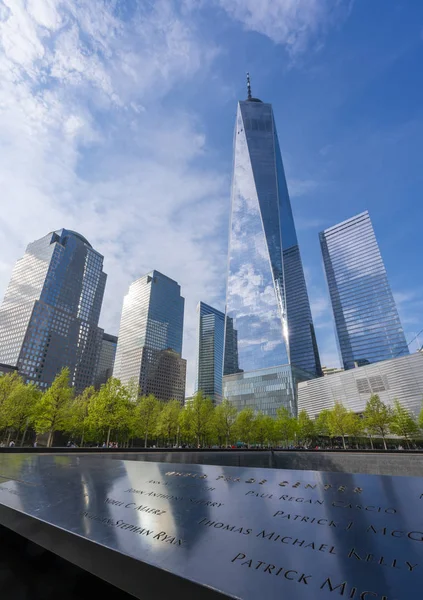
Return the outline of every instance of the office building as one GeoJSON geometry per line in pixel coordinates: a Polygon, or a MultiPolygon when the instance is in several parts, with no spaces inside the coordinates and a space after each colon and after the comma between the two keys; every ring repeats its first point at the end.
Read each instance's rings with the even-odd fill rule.
{"type": "Polygon", "coordinates": [[[298,410],[306,410],[310,417],[314,418],[324,409],[332,409],[336,401],[341,402],[346,408],[357,413],[362,413],[368,400],[372,394],[378,394],[381,400],[390,407],[397,398],[403,406],[418,416],[421,410],[423,394],[423,353],[417,352],[406,356],[367,365],[328,376],[300,383],[298,387],[298,410]]]}
{"type": "Polygon", "coordinates": [[[337,340],[341,363],[345,370],[409,354],[404,333],[368,212],[366,211],[326,230],[319,234],[324,264],[335,323],[337,340]]]}
{"type": "Polygon", "coordinates": [[[97,369],[95,379],[95,386],[97,389],[107,382],[108,379],[112,376],[116,352],[118,338],[117,337],[104,332],[102,338],[97,369]]]}
{"type": "MultiPolygon", "coordinates": [[[[226,368],[228,362],[225,355],[224,394],[240,408],[249,404],[268,414],[274,414],[278,406],[287,405],[296,410],[295,385],[291,384],[298,376],[306,378],[321,375],[321,368],[303,269],[273,114],[272,106],[251,96],[251,90],[248,83],[248,99],[238,103],[234,141],[234,167],[232,188],[226,311],[228,318],[233,319],[233,327],[237,334],[237,377],[226,368]],[[296,375],[286,377],[287,365],[296,366],[296,375]],[[295,395],[288,402],[286,391],[295,395]]],[[[233,337],[226,335],[225,351],[233,351],[233,337]]]]}
{"type": "Polygon", "coordinates": [[[200,390],[216,404],[220,403],[222,399],[222,387],[223,365],[225,314],[202,302],[197,305],[198,321],[198,337],[197,360],[196,383],[195,389],[200,390]]]}
{"type": "Polygon", "coordinates": [[[78,392],[93,384],[98,362],[98,357],[103,330],[98,327],[98,323],[107,276],[103,271],[103,258],[82,235],[71,230],[61,229],[29,244],[23,257],[17,261],[0,310],[0,362],[16,367],[26,381],[32,381],[42,388],[48,387],[62,367],[69,366],[71,382],[78,392]]]}
{"type": "Polygon", "coordinates": [[[239,367],[238,350],[238,333],[233,324],[233,318],[226,316],[225,334],[224,355],[224,369],[223,374],[228,375],[242,372],[239,367]]]}
{"type": "Polygon", "coordinates": [[[181,295],[180,287],[177,282],[154,270],[131,284],[128,292],[124,299],[113,376],[127,384],[131,381],[138,383],[141,395],[154,394],[161,400],[176,399],[183,403],[185,393],[186,361],[181,358],[184,310],[184,299],[181,295]]]}

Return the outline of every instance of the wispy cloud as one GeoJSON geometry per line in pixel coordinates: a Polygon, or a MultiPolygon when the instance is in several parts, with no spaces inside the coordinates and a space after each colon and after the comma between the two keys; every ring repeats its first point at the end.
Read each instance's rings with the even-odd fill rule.
{"type": "Polygon", "coordinates": [[[272,39],[275,43],[284,45],[291,56],[302,53],[313,43],[321,43],[322,37],[327,33],[328,29],[343,21],[349,15],[352,5],[352,0],[219,0],[220,4],[231,17],[242,23],[247,30],[258,32],[272,39]]]}
{"type": "Polygon", "coordinates": [[[217,49],[203,40],[190,20],[182,15],[173,3],[160,0],[147,5],[89,0],[4,0],[0,14],[0,135],[2,204],[4,220],[0,221],[0,297],[7,285],[13,264],[22,254],[27,243],[63,226],[80,231],[105,257],[105,269],[109,275],[101,321],[113,333],[117,333],[123,297],[131,281],[155,267],[179,281],[186,300],[186,329],[184,355],[189,361],[189,381],[193,380],[196,317],[195,306],[200,299],[212,302],[223,293],[225,265],[224,247],[216,233],[224,213],[229,183],[207,159],[207,146],[201,124],[196,117],[173,104],[164,106],[164,98],[179,82],[190,79],[201,69],[206,69],[216,55],[217,49]]]}

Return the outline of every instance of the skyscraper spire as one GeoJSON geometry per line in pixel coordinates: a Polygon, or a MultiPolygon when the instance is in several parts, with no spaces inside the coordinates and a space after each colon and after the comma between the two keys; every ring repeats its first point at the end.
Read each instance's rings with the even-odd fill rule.
{"type": "Polygon", "coordinates": [[[251,88],[250,75],[248,71],[247,74],[247,87],[248,99],[251,100],[252,96],[251,92],[251,88]]]}

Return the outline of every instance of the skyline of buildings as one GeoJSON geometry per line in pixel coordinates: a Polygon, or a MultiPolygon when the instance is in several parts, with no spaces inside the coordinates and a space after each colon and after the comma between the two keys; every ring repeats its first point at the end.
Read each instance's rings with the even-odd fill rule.
{"type": "MultiPolygon", "coordinates": [[[[250,407],[273,416],[280,405],[296,413],[298,384],[323,375],[340,375],[340,369],[321,366],[310,305],[274,118],[272,105],[252,97],[248,82],[248,99],[238,103],[234,139],[234,167],[231,196],[231,214],[225,313],[199,301],[196,380],[195,391],[201,390],[217,404],[226,396],[239,409],[250,407]]],[[[89,385],[101,386],[112,374],[126,383],[135,378],[142,394],[153,393],[162,400],[176,398],[182,402],[185,396],[186,360],[182,358],[184,300],[177,282],[154,269],[132,283],[124,299],[118,337],[104,333],[98,324],[107,275],[102,270],[103,258],[82,235],[72,230],[60,229],[29,244],[23,258],[17,262],[0,310],[0,363],[15,368],[29,381],[34,381],[45,390],[63,365],[70,366],[72,383],[79,392],[89,385]]],[[[347,370],[408,354],[408,347],[369,216],[367,211],[321,231],[319,238],[333,314],[342,369],[347,370]]]]}
{"type": "Polygon", "coordinates": [[[183,402],[185,394],[186,361],[181,357],[182,347],[184,312],[184,299],[181,295],[181,288],[177,282],[157,271],[153,270],[131,284],[123,302],[113,376],[121,380],[124,385],[133,381],[138,384],[141,395],[154,394],[161,400],[176,399],[183,402]]]}
{"type": "Polygon", "coordinates": [[[195,391],[200,390],[216,404],[222,402],[222,386],[223,364],[225,329],[225,314],[205,303],[200,301],[197,307],[198,319],[198,331],[197,335],[198,339],[195,391]]]}
{"type": "Polygon", "coordinates": [[[368,211],[366,211],[320,232],[319,236],[324,266],[333,312],[340,362],[345,370],[360,366],[409,354],[405,337],[368,211]]]}
{"type": "Polygon", "coordinates": [[[18,367],[19,372],[28,382],[32,381],[42,388],[48,387],[53,381],[58,372],[65,366],[69,367],[71,382],[78,392],[93,384],[98,362],[100,343],[103,333],[98,324],[107,276],[103,271],[103,258],[82,235],[72,230],[60,229],[49,233],[28,245],[24,255],[16,263],[0,309],[0,363],[18,367]]]}

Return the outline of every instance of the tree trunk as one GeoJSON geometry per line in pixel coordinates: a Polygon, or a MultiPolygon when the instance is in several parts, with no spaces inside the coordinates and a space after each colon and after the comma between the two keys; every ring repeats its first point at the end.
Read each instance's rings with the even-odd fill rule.
{"type": "Polygon", "coordinates": [[[372,451],[374,448],[371,434],[369,437],[371,446],[372,451]]]}
{"type": "Polygon", "coordinates": [[[23,446],[27,432],[28,428],[28,421],[27,421],[23,434],[21,441],[21,447],[23,447],[23,446]]]}
{"type": "Polygon", "coordinates": [[[84,432],[81,437],[80,446],[83,447],[84,439],[84,432]]]}
{"type": "Polygon", "coordinates": [[[385,436],[382,436],[383,438],[384,449],[387,450],[386,439],[385,441],[385,436]]]}
{"type": "Polygon", "coordinates": [[[344,435],[340,436],[342,437],[343,447],[345,450],[346,448],[346,447],[344,435]]]}
{"type": "Polygon", "coordinates": [[[9,427],[8,431],[8,435],[6,445],[8,448],[9,446],[11,435],[11,430],[9,427]]]}
{"type": "Polygon", "coordinates": [[[110,438],[111,431],[111,427],[109,427],[108,430],[106,444],[107,448],[109,446],[110,438]]]}
{"type": "Polygon", "coordinates": [[[54,434],[52,430],[50,430],[49,433],[47,443],[47,447],[52,447],[53,437],[54,434]]]}
{"type": "Polygon", "coordinates": [[[147,448],[148,434],[148,430],[146,430],[144,441],[144,448],[147,448]]]}

